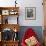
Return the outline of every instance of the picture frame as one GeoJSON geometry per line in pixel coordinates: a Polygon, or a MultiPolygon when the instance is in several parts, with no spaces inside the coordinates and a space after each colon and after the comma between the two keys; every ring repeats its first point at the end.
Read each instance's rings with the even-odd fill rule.
{"type": "Polygon", "coordinates": [[[34,7],[25,7],[25,19],[28,20],[35,20],[36,18],[36,8],[34,7]]]}
{"type": "Polygon", "coordinates": [[[2,10],[2,15],[9,15],[9,10],[2,10]]]}

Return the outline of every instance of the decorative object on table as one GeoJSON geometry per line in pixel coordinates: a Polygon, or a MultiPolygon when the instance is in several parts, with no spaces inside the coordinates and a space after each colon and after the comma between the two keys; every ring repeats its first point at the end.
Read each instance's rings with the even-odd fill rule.
{"type": "Polygon", "coordinates": [[[13,40],[16,41],[14,40],[18,40],[18,32],[14,32],[13,40]]]}
{"type": "Polygon", "coordinates": [[[14,10],[10,10],[9,14],[12,15],[17,15],[18,12],[14,10]]]}
{"type": "Polygon", "coordinates": [[[3,15],[2,23],[4,24],[8,24],[8,16],[5,16],[3,15]]]}
{"type": "Polygon", "coordinates": [[[18,0],[15,0],[15,8],[17,3],[16,1],[18,0]]]}
{"type": "Polygon", "coordinates": [[[25,19],[30,20],[35,20],[36,18],[36,8],[34,7],[26,7],[25,10],[25,19]]]}
{"type": "Polygon", "coordinates": [[[37,37],[37,35],[32,28],[28,28],[30,29],[27,29],[25,33],[23,38],[22,39],[21,45],[24,46],[41,46],[41,45],[37,37]]]}
{"type": "Polygon", "coordinates": [[[14,28],[14,36],[13,37],[14,41],[17,40],[18,40],[18,33],[15,27],[14,28]]]}
{"type": "Polygon", "coordinates": [[[2,40],[6,41],[11,40],[12,40],[12,36],[13,34],[11,29],[9,28],[5,28],[2,32],[2,40]]]}
{"type": "Polygon", "coordinates": [[[5,24],[8,24],[8,19],[9,18],[5,19],[5,24]]]}

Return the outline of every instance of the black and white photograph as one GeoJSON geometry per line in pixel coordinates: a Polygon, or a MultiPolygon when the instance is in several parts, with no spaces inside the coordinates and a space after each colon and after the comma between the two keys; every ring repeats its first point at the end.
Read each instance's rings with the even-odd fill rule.
{"type": "Polygon", "coordinates": [[[35,20],[36,18],[36,8],[34,7],[26,7],[25,10],[25,14],[26,12],[25,17],[25,18],[31,20],[35,20]]]}

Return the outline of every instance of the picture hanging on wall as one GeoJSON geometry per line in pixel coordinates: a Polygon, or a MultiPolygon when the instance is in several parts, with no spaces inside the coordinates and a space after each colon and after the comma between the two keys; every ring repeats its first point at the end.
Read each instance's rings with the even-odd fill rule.
{"type": "Polygon", "coordinates": [[[25,19],[28,20],[35,20],[36,18],[36,8],[34,7],[25,7],[25,19]]]}

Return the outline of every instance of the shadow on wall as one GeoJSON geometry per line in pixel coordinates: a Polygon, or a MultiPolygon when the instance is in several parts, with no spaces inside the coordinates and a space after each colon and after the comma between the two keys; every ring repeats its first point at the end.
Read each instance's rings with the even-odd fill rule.
{"type": "Polygon", "coordinates": [[[29,28],[32,28],[36,33],[40,42],[43,43],[43,31],[41,26],[21,26],[20,29],[19,35],[20,43],[22,39],[26,30],[29,28]]]}

